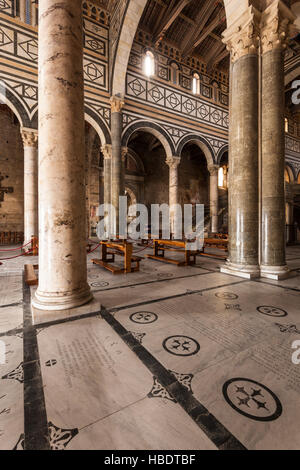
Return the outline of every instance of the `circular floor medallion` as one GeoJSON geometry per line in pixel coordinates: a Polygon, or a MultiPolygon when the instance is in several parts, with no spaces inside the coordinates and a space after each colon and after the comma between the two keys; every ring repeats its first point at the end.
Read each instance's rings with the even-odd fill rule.
{"type": "Polygon", "coordinates": [[[91,283],[91,286],[94,287],[104,288],[110,285],[109,284],[108,282],[101,281],[103,282],[95,282],[91,283]]]}
{"type": "Polygon", "coordinates": [[[166,351],[171,354],[178,356],[191,356],[196,354],[200,351],[200,346],[198,342],[194,339],[187,336],[179,335],[174,335],[176,336],[171,336],[167,338],[163,341],[163,346],[166,351]]]}
{"type": "Polygon", "coordinates": [[[228,404],[236,411],[246,417],[258,421],[273,421],[280,417],[282,413],[282,406],[280,401],[274,393],[264,385],[250,379],[244,378],[233,378],[225,383],[223,387],[223,395],[228,404]]]}
{"type": "Polygon", "coordinates": [[[288,313],[284,310],[283,309],[271,306],[261,306],[257,307],[257,309],[258,312],[264,315],[275,317],[284,317],[288,315],[288,313]]]}
{"type": "Polygon", "coordinates": [[[130,316],[130,320],[135,323],[142,324],[148,324],[153,323],[158,320],[158,315],[154,313],[150,312],[142,311],[140,312],[136,312],[131,315],[130,316]]]}
{"type": "Polygon", "coordinates": [[[235,294],[230,292],[218,292],[220,293],[216,293],[215,296],[221,299],[232,300],[239,298],[237,297],[239,296],[235,294]]]}

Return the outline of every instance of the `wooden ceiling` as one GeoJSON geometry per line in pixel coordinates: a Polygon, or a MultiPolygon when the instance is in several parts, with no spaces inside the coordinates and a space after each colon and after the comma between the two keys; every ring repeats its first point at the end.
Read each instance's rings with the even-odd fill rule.
{"type": "Polygon", "coordinates": [[[152,35],[153,44],[159,44],[163,39],[171,45],[179,49],[183,57],[194,55],[199,57],[207,63],[209,70],[217,67],[221,69],[228,69],[228,61],[229,54],[221,38],[223,32],[226,28],[226,20],[223,0],[148,0],[140,22],[140,28],[152,35]]]}

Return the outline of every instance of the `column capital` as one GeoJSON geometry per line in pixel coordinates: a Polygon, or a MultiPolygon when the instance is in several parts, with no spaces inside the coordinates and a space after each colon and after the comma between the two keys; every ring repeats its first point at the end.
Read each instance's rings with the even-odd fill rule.
{"type": "Polygon", "coordinates": [[[177,169],[178,165],[180,164],[181,158],[176,156],[171,156],[173,157],[168,157],[166,160],[166,164],[168,165],[170,169],[177,169]]]}
{"type": "Polygon", "coordinates": [[[259,11],[252,6],[249,6],[247,10],[223,33],[223,40],[231,54],[231,62],[234,63],[242,57],[247,55],[258,54],[259,42],[259,26],[261,14],[259,11]]]}
{"type": "Polygon", "coordinates": [[[119,113],[121,112],[123,108],[125,103],[123,99],[121,97],[115,96],[111,96],[110,101],[111,105],[111,109],[112,113],[119,113]]]}
{"type": "Polygon", "coordinates": [[[266,53],[273,50],[284,50],[287,46],[287,42],[293,31],[293,24],[296,18],[296,17],[288,7],[280,0],[275,0],[270,6],[263,11],[261,19],[261,42],[262,54],[266,53]]]}
{"type": "Polygon", "coordinates": [[[24,147],[36,147],[37,149],[38,143],[38,131],[34,129],[26,128],[22,128],[21,130],[21,134],[23,142],[24,147]]]}
{"type": "Polygon", "coordinates": [[[219,165],[210,165],[209,167],[208,165],[208,170],[210,174],[210,176],[214,176],[218,175],[219,167],[219,165]]]}
{"type": "Polygon", "coordinates": [[[104,160],[110,160],[112,157],[112,146],[109,144],[107,144],[101,147],[101,151],[104,157],[104,160]]]}

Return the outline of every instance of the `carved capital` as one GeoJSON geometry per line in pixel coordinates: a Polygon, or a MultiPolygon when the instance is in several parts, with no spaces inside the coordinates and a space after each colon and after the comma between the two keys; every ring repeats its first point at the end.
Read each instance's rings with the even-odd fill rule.
{"type": "Polygon", "coordinates": [[[178,168],[178,164],[179,165],[181,160],[180,157],[172,156],[174,157],[168,157],[166,160],[166,162],[170,169],[174,170],[178,168]]]}
{"type": "Polygon", "coordinates": [[[212,165],[208,167],[208,170],[210,174],[210,176],[216,176],[218,175],[219,167],[218,165],[212,165]]]}
{"type": "Polygon", "coordinates": [[[241,57],[252,54],[258,54],[259,44],[259,33],[260,13],[251,5],[238,20],[223,33],[223,40],[231,54],[231,60],[233,63],[240,59],[241,57]]]}
{"type": "Polygon", "coordinates": [[[293,24],[296,18],[289,8],[280,0],[276,0],[262,13],[261,24],[261,46],[263,54],[273,50],[284,50],[287,46],[288,39],[293,35],[293,24]]]}
{"type": "Polygon", "coordinates": [[[110,98],[111,108],[112,113],[120,113],[122,110],[124,106],[124,100],[121,98],[117,96],[113,96],[110,98]]]}
{"type": "Polygon", "coordinates": [[[38,132],[37,130],[29,129],[22,128],[21,133],[22,138],[24,147],[33,147],[37,148],[38,144],[38,132]]]}
{"type": "Polygon", "coordinates": [[[110,160],[112,156],[112,146],[108,144],[106,145],[105,145],[101,147],[101,151],[104,157],[104,160],[110,160]]]}

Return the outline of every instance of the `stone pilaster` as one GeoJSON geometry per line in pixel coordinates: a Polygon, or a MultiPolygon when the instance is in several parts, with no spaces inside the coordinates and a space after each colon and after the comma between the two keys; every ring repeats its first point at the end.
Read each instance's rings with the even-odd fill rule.
{"type": "Polygon", "coordinates": [[[285,256],[285,247],[286,243],[285,236],[285,192],[284,179],[285,157],[285,141],[284,118],[285,105],[284,86],[284,52],[289,34],[289,28],[295,18],[283,2],[276,0],[262,13],[261,29],[262,75],[262,188],[261,193],[262,219],[261,276],[276,279],[284,278],[288,273],[285,256]]]}
{"type": "Polygon", "coordinates": [[[38,236],[38,132],[33,129],[22,128],[21,132],[24,150],[24,236],[25,242],[29,242],[32,236],[38,236]]]}
{"type": "Polygon", "coordinates": [[[23,23],[26,23],[26,0],[19,0],[19,14],[20,18],[23,23]]]}
{"type": "Polygon", "coordinates": [[[179,204],[179,184],[178,171],[178,167],[180,163],[180,158],[175,156],[167,158],[166,162],[169,167],[169,198],[170,214],[170,218],[171,232],[174,233],[175,229],[175,213],[172,206],[179,204]]]}
{"type": "Polygon", "coordinates": [[[211,232],[213,233],[217,233],[218,231],[218,211],[219,203],[218,205],[219,200],[218,185],[218,173],[219,169],[218,165],[213,165],[208,168],[208,170],[210,174],[210,206],[211,228],[211,232]]]}
{"type": "Polygon", "coordinates": [[[122,187],[123,183],[123,179],[122,170],[123,169],[122,160],[121,138],[122,132],[122,110],[124,105],[124,101],[120,98],[116,96],[111,96],[111,128],[112,150],[111,177],[111,203],[114,207],[116,212],[116,219],[117,223],[116,227],[118,236],[119,208],[119,196],[125,195],[122,187]]]}
{"type": "Polygon", "coordinates": [[[229,191],[229,260],[220,271],[241,277],[252,278],[259,276],[258,255],[258,123],[258,63],[259,29],[260,14],[251,6],[245,12],[224,34],[224,40],[231,54],[231,77],[229,155],[229,178],[230,182],[229,191]]]}
{"type": "Polygon", "coordinates": [[[82,3],[72,0],[63,0],[58,4],[56,0],[39,0],[39,160],[39,285],[32,303],[35,308],[43,310],[64,310],[84,304],[92,298],[87,281],[86,250],[85,175],[83,78],[83,48],[82,3]]]}

